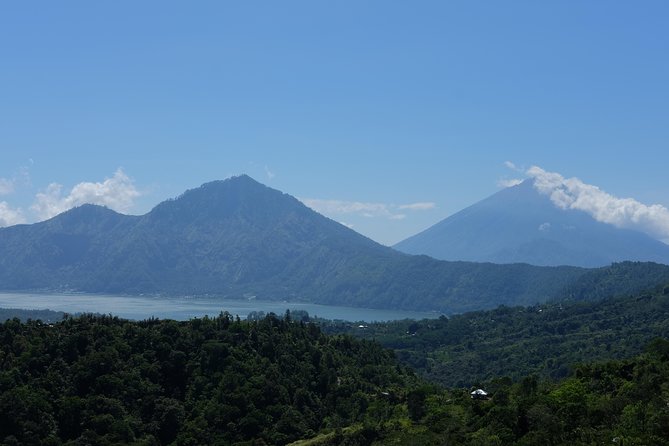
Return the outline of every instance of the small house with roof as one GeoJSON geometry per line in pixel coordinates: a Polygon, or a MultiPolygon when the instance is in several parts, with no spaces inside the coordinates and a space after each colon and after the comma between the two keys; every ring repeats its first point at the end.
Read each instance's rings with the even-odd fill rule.
{"type": "Polygon", "coordinates": [[[472,399],[483,400],[487,400],[489,397],[488,393],[484,390],[482,389],[476,389],[470,393],[470,395],[472,399]]]}

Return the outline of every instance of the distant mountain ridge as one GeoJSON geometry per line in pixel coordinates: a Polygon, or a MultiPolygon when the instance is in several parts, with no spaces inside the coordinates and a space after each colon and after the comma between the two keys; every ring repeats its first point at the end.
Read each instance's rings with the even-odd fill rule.
{"type": "MultiPolygon", "coordinates": [[[[99,206],[86,205],[73,209],[44,222],[0,229],[0,290],[39,290],[99,293],[214,296],[299,301],[336,305],[457,312],[507,305],[531,304],[560,296],[589,270],[571,267],[548,268],[519,264],[507,265],[438,261],[426,256],[410,256],[378,244],[348,228],[313,211],[291,196],[263,185],[245,175],[206,184],[160,204],[143,216],[126,216],[99,206]]],[[[669,282],[669,267],[650,265],[652,279],[665,275],[669,282]]],[[[642,280],[634,283],[635,288],[656,285],[642,280]]]]}
{"type": "Polygon", "coordinates": [[[507,188],[447,218],[418,234],[396,244],[394,248],[409,254],[425,254],[440,260],[504,263],[525,263],[543,266],[569,265],[584,267],[597,267],[623,261],[648,261],[669,264],[669,246],[641,232],[617,228],[611,225],[599,222],[584,212],[576,210],[563,210],[556,207],[549,198],[535,190],[532,180],[527,180],[519,185],[507,188]]]}

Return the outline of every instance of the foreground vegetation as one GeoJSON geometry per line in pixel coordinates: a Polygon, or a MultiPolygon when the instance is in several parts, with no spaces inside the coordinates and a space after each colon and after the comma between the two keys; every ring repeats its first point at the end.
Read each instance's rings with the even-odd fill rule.
{"type": "Polygon", "coordinates": [[[532,375],[514,380],[501,376],[478,384],[491,394],[489,399],[475,400],[470,397],[471,388],[443,388],[420,380],[410,371],[398,365],[391,352],[370,341],[358,340],[346,335],[325,336],[317,325],[271,315],[255,321],[243,321],[225,315],[182,322],[154,320],[131,322],[108,316],[82,316],[54,324],[14,319],[0,325],[0,445],[56,445],[110,444],[238,445],[288,444],[303,445],[515,445],[588,445],[592,444],[669,445],[669,341],[655,339],[643,353],[631,359],[579,365],[563,381],[549,380],[532,375]]]}
{"type": "Polygon", "coordinates": [[[392,421],[379,430],[378,444],[427,445],[626,445],[651,445],[660,446],[669,444],[669,341],[657,340],[649,345],[646,352],[634,359],[578,366],[568,378],[559,382],[538,381],[532,375],[514,383],[508,378],[494,379],[486,388],[493,397],[485,400],[472,400],[466,392],[444,392],[421,387],[408,395],[407,402],[411,422],[392,421]]]}
{"type": "Polygon", "coordinates": [[[25,324],[16,319],[0,325],[0,441],[4,444],[169,444],[190,445],[213,444],[250,444],[246,441],[257,440],[255,444],[281,444],[311,436],[326,429],[334,429],[360,422],[373,407],[389,407],[394,404],[383,399],[385,394],[399,394],[411,383],[412,375],[396,366],[392,353],[371,342],[354,340],[346,336],[326,337],[317,327],[270,316],[257,322],[240,322],[225,314],[215,318],[197,319],[185,322],[151,320],[131,322],[108,316],[82,316],[51,325],[32,320],[25,324]]]}

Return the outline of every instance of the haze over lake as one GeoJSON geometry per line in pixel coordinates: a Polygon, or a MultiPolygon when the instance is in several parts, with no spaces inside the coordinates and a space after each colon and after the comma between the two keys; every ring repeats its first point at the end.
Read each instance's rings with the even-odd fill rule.
{"type": "Polygon", "coordinates": [[[139,320],[154,317],[164,319],[186,320],[207,315],[216,316],[221,312],[226,311],[243,319],[253,311],[273,312],[281,315],[288,309],[292,311],[299,310],[307,311],[309,315],[323,318],[365,322],[395,320],[409,318],[413,319],[434,318],[440,315],[436,313],[386,310],[319,305],[317,304],[251,300],[216,299],[212,298],[127,296],[76,294],[10,293],[0,293],[0,308],[43,309],[73,313],[87,312],[116,315],[123,318],[139,320]]]}

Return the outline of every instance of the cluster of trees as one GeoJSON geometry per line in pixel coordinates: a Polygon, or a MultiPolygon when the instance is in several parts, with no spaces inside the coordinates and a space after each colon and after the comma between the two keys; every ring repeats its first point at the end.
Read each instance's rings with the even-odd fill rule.
{"type": "Polygon", "coordinates": [[[425,378],[443,385],[460,387],[506,375],[516,380],[531,374],[558,379],[566,377],[574,364],[591,361],[627,358],[640,353],[648,342],[657,337],[669,338],[669,284],[636,295],[597,301],[566,301],[527,307],[500,307],[494,310],[473,312],[431,320],[416,321],[408,320],[369,324],[363,329],[347,322],[319,321],[326,333],[346,333],[368,339],[373,339],[394,350],[399,360],[417,370],[425,378]]]}
{"type": "Polygon", "coordinates": [[[256,321],[241,321],[223,313],[218,317],[179,322],[167,320],[128,321],[109,316],[86,315],[52,324],[31,320],[24,324],[15,318],[0,325],[0,443],[29,445],[124,444],[146,445],[161,444],[193,445],[212,444],[283,444],[327,430],[333,431],[360,421],[371,413],[378,417],[387,416],[400,402],[387,397],[401,393],[415,378],[396,364],[391,352],[372,342],[357,340],[347,336],[324,336],[317,326],[271,315],[256,321]]]}

